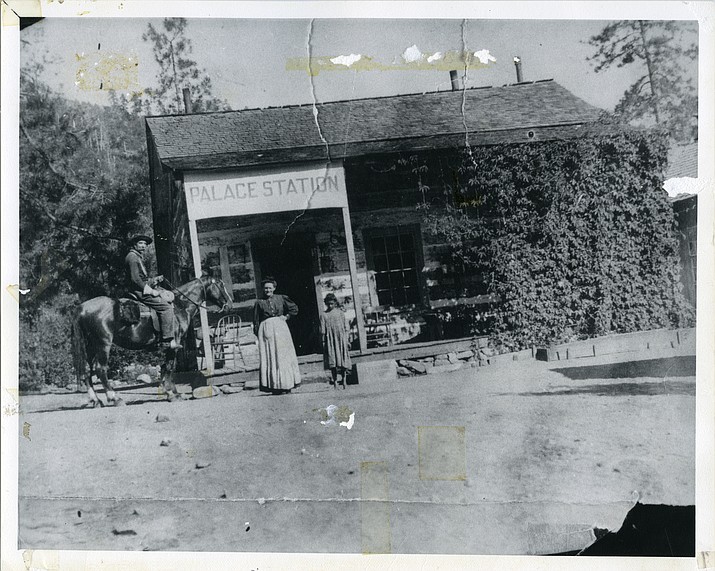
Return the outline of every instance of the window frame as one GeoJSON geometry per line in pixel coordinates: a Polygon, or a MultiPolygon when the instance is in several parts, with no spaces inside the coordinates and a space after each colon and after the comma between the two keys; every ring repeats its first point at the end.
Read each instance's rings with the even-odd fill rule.
{"type": "MultiPolygon", "coordinates": [[[[416,285],[418,301],[414,303],[406,303],[402,305],[381,304],[376,286],[375,291],[378,296],[377,302],[380,307],[392,307],[399,308],[420,306],[426,307],[430,304],[426,296],[427,290],[423,275],[424,262],[423,245],[420,223],[398,225],[391,227],[379,227],[363,228],[362,234],[365,251],[367,270],[375,275],[379,273],[389,273],[389,271],[378,271],[375,267],[375,254],[372,247],[372,239],[406,235],[411,236],[413,242],[415,259],[416,285]]],[[[390,292],[391,302],[394,297],[392,286],[390,292]]]]}

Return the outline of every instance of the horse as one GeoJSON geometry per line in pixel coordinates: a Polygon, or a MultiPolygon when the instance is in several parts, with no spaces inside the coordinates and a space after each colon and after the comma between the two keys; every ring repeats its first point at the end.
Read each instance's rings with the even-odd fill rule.
{"type": "MultiPolygon", "coordinates": [[[[161,336],[155,330],[151,316],[142,316],[138,323],[128,324],[120,319],[120,300],[104,296],[99,296],[84,302],[77,308],[73,321],[72,330],[75,369],[80,383],[85,372],[85,364],[90,367],[84,383],[88,393],[89,401],[87,406],[93,408],[98,405],[105,406],[95,393],[91,379],[94,371],[104,387],[108,405],[120,406],[126,403],[116,394],[112,381],[107,376],[110,351],[113,344],[130,350],[155,350],[161,336]]],[[[232,299],[222,281],[214,277],[203,275],[175,289],[174,309],[176,325],[176,338],[182,346],[196,313],[208,301],[214,302],[224,311],[229,307],[232,299]]],[[[172,380],[177,350],[166,349],[161,370],[162,387],[170,402],[176,398],[183,399],[172,380]]]]}

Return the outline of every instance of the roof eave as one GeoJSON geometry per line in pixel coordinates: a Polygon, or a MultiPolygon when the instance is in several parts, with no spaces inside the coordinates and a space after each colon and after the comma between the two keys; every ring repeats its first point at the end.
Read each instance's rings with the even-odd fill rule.
{"type": "Polygon", "coordinates": [[[167,168],[177,170],[222,170],[256,168],[295,163],[336,160],[376,154],[389,154],[409,152],[420,152],[432,149],[463,148],[468,144],[472,146],[487,146],[506,143],[524,143],[573,138],[583,135],[585,129],[596,124],[596,120],[546,125],[531,125],[523,127],[480,131],[453,133],[423,137],[415,137],[356,142],[341,142],[330,145],[327,150],[325,145],[259,150],[237,153],[218,153],[162,158],[162,163],[167,168]]]}

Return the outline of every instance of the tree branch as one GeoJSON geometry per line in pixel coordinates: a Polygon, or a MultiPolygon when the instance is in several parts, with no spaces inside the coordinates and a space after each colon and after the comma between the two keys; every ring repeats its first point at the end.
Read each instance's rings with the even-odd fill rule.
{"type": "Polygon", "coordinates": [[[23,134],[32,148],[42,157],[47,164],[49,168],[53,173],[64,181],[67,185],[80,190],[84,190],[97,191],[98,189],[95,185],[78,183],[72,180],[65,174],[59,171],[54,165],[52,160],[42,147],[35,142],[30,135],[21,118],[20,121],[20,127],[23,134]]]}
{"type": "Polygon", "coordinates": [[[97,234],[86,228],[64,222],[52,213],[43,202],[33,196],[27,191],[20,188],[20,195],[32,202],[43,211],[50,220],[57,225],[65,227],[95,238],[103,240],[109,240],[119,242],[123,242],[122,239],[112,236],[102,236],[97,234]]]}

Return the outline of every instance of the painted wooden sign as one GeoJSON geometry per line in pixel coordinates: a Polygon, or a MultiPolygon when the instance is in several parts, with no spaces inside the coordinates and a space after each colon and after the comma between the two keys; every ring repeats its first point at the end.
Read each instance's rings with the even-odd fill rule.
{"type": "Polygon", "coordinates": [[[342,166],[311,165],[287,170],[274,170],[246,171],[227,173],[186,173],[184,184],[189,220],[196,220],[209,218],[325,208],[342,208],[347,206],[347,198],[344,171],[342,166]]]}

